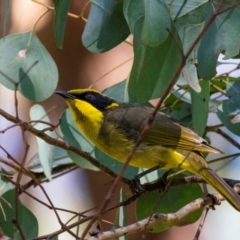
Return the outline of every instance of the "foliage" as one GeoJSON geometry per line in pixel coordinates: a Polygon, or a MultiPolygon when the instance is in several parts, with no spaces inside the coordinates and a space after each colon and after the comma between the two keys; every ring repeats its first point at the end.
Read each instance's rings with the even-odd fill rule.
{"type": "MultiPolygon", "coordinates": [[[[160,98],[161,110],[194,130],[200,135],[206,136],[207,132],[214,131],[221,134],[220,128],[225,127],[234,134],[240,136],[240,81],[237,77],[229,76],[231,72],[216,76],[216,68],[220,63],[217,58],[221,52],[227,59],[239,56],[240,16],[240,5],[237,0],[226,1],[186,0],[141,0],[92,0],[90,4],[90,11],[82,36],[82,42],[86,49],[95,53],[102,53],[110,50],[122,42],[127,41],[133,46],[134,56],[132,68],[128,79],[106,89],[105,94],[119,101],[139,102],[145,104],[150,100],[160,98]],[[207,126],[208,116],[210,112],[218,116],[221,124],[215,127],[207,126]],[[131,34],[133,38],[133,43],[125,39],[131,34]]],[[[78,131],[68,110],[62,114],[60,126],[53,126],[50,122],[48,115],[40,105],[34,105],[30,111],[32,124],[23,123],[18,117],[13,117],[1,110],[1,115],[21,127],[22,131],[29,131],[35,134],[37,138],[39,152],[35,155],[27,166],[21,166],[17,165],[3,177],[5,182],[13,182],[10,173],[18,176],[14,186],[18,191],[9,190],[2,193],[2,197],[12,204],[18,204],[18,208],[14,205],[13,209],[9,209],[5,204],[1,205],[8,219],[15,214],[17,218],[13,224],[1,221],[1,226],[4,233],[13,239],[26,238],[36,238],[38,233],[38,224],[32,213],[19,202],[18,197],[20,191],[25,192],[18,184],[22,174],[26,175],[31,178],[34,184],[40,186],[41,181],[45,181],[45,177],[50,180],[54,175],[65,171],[67,167],[75,166],[96,171],[100,169],[115,176],[121,171],[123,164],[115,161],[101,152],[78,131]],[[33,225],[31,232],[26,232],[24,218],[33,225]],[[86,156],[87,151],[91,156],[86,156]],[[94,162],[95,157],[99,162],[94,162]]],[[[0,83],[11,90],[19,92],[30,101],[37,102],[42,102],[53,94],[58,82],[58,70],[54,61],[35,33],[35,28],[39,20],[53,9],[43,4],[46,8],[46,12],[38,18],[30,32],[5,36],[0,40],[0,83]]],[[[204,196],[199,184],[191,184],[182,186],[172,187],[159,201],[159,194],[155,191],[142,196],[138,199],[136,206],[136,212],[139,219],[145,218],[156,212],[168,213],[176,211],[195,199],[204,196]],[[160,202],[160,207],[155,207],[156,200],[160,202]]],[[[71,0],[53,0],[55,17],[54,30],[56,45],[59,49],[64,46],[64,34],[71,0]]],[[[153,229],[157,232],[165,230],[176,225],[184,225],[194,222],[201,216],[201,208],[178,221],[157,225],[153,229]]],[[[140,171],[129,165],[123,175],[126,183],[140,171]]],[[[6,6],[4,18],[4,30],[7,26],[9,15],[9,1],[6,1],[6,6]]],[[[126,223],[125,212],[121,209],[121,224],[126,223]]],[[[85,6],[78,18],[84,19],[85,6]]],[[[6,155],[10,160],[14,160],[5,148],[6,155]]],[[[49,233],[49,239],[57,236],[49,233]]],[[[228,136],[232,144],[238,145],[228,136]]],[[[5,133],[6,129],[0,129],[1,133],[5,133]]],[[[157,179],[150,179],[146,177],[150,182],[157,179]]],[[[121,199],[128,199],[125,195],[121,199]]],[[[4,159],[0,158],[5,164],[4,159]]]]}

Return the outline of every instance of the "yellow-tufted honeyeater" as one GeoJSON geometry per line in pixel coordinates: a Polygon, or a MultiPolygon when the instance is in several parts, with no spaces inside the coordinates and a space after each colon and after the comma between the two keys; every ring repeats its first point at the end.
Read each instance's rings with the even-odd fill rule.
{"type": "MultiPolygon", "coordinates": [[[[78,127],[92,143],[96,145],[99,149],[118,161],[125,162],[139,135],[154,110],[153,108],[146,107],[139,104],[127,103],[120,103],[108,97],[93,89],[78,89],[67,91],[56,91],[56,93],[64,98],[74,119],[75,123],[78,127]]],[[[201,176],[204,180],[217,190],[233,207],[240,211],[240,196],[221,178],[210,168],[204,158],[202,157],[201,152],[216,153],[220,153],[219,150],[211,146],[202,138],[190,129],[181,125],[177,122],[163,113],[158,112],[150,128],[146,131],[141,143],[130,161],[130,165],[141,168],[151,168],[157,166],[163,169],[168,169],[180,167],[201,176]]]]}

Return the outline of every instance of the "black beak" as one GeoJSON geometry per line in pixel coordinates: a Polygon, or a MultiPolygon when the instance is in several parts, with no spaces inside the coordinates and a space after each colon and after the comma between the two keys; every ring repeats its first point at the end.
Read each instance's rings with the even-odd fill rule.
{"type": "Polygon", "coordinates": [[[54,92],[59,95],[65,99],[75,99],[76,97],[68,92],[66,91],[65,91],[58,90],[54,92]]]}

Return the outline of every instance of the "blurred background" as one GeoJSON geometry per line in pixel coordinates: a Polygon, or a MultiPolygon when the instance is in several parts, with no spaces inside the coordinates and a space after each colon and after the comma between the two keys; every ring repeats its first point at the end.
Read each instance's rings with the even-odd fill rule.
{"type": "MultiPolygon", "coordinates": [[[[53,31],[53,12],[52,10],[39,21],[35,30],[36,34],[47,49],[55,61],[57,65],[59,73],[59,80],[58,89],[65,90],[80,88],[86,88],[93,84],[93,87],[101,91],[110,86],[127,78],[130,72],[132,62],[131,60],[119,67],[119,65],[133,57],[133,49],[129,44],[123,43],[107,53],[99,54],[94,54],[87,51],[83,46],[81,42],[81,37],[85,22],[80,19],[76,19],[69,17],[67,23],[63,48],[61,50],[56,47],[53,31]]],[[[104,173],[78,169],[43,185],[56,207],[65,208],[79,212],[92,208],[101,204],[113,180],[104,173]]],[[[228,204],[224,202],[221,207],[214,211],[210,211],[203,229],[200,239],[203,240],[215,239],[222,240],[228,239],[235,240],[239,239],[240,231],[238,224],[240,219],[239,214],[228,204]],[[231,219],[232,225],[226,228],[225,223],[226,219],[231,219]],[[219,219],[217,216],[224,212],[225,219],[219,219]],[[221,236],[218,236],[218,229],[221,229],[221,236]]],[[[30,30],[33,24],[41,14],[45,11],[45,7],[42,6],[29,0],[11,1],[10,18],[6,34],[22,33],[30,30]]],[[[42,205],[24,195],[22,197],[23,203],[34,213],[39,220],[39,235],[47,234],[59,229],[60,227],[53,212],[42,205]]],[[[14,128],[0,135],[0,143],[9,150],[14,157],[20,161],[23,155],[24,147],[20,129],[14,128]]],[[[168,240],[183,239],[188,240],[192,239],[198,227],[199,222],[183,227],[175,227],[170,230],[160,234],[147,234],[144,239],[163,239],[168,240]]],[[[51,119],[54,124],[58,123],[60,116],[66,107],[64,101],[57,96],[54,96],[41,103],[49,114],[51,119]]],[[[7,89],[0,84],[0,107],[12,114],[15,114],[14,96],[14,92],[7,89]]],[[[29,121],[29,109],[33,103],[18,94],[19,106],[19,118],[25,121],[29,121]]],[[[70,12],[78,16],[83,6],[88,1],[82,0],[72,0],[70,12]]],[[[36,138],[29,133],[28,137],[31,147],[28,156],[29,160],[37,151],[36,138]]],[[[29,191],[43,201],[47,201],[39,188],[31,188],[29,191]]],[[[236,166],[240,165],[236,161],[232,163],[231,179],[239,176],[236,166]]],[[[230,145],[218,139],[217,145],[220,149],[229,151],[230,145]]],[[[115,211],[102,216],[102,218],[115,222],[115,211]]],[[[0,117],[0,129],[3,129],[12,124],[0,117]]],[[[129,213],[129,223],[136,221],[130,205],[127,209],[129,213]]],[[[118,201],[119,200],[120,183],[113,196],[113,200],[118,201]]],[[[70,215],[63,212],[59,214],[64,222],[68,221],[70,215]]],[[[128,239],[141,239],[143,233],[131,235],[128,239]]],[[[109,224],[100,223],[102,231],[112,228],[109,224]]],[[[58,238],[68,240],[75,238],[65,233],[58,238]]],[[[228,178],[229,170],[223,169],[219,173],[228,178]]],[[[52,1],[47,1],[41,0],[41,2],[48,5],[52,5],[52,1]]],[[[3,9],[4,1],[0,1],[0,8],[3,9]]],[[[211,120],[215,125],[217,120],[213,117],[211,120]]],[[[3,12],[1,12],[0,20],[3,21],[3,12]]],[[[87,18],[88,11],[87,7],[85,14],[87,18]]],[[[4,153],[0,151],[0,154],[4,155],[4,153]]],[[[84,230],[82,225],[80,230],[84,230]]]]}

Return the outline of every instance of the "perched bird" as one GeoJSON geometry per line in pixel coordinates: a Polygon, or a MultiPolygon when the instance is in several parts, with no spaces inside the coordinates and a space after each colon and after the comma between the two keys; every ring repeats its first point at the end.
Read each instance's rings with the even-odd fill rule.
{"type": "MultiPolygon", "coordinates": [[[[153,112],[153,108],[143,106],[139,104],[117,102],[113,99],[108,97],[93,89],[78,89],[67,91],[56,91],[55,93],[64,98],[68,106],[76,124],[82,133],[97,147],[106,154],[119,161],[125,162],[128,156],[144,126],[153,112]]],[[[157,166],[163,169],[182,168],[199,175],[208,183],[213,187],[235,208],[240,212],[240,196],[221,178],[210,168],[204,158],[202,157],[201,152],[216,153],[220,153],[219,150],[211,146],[202,138],[189,128],[183,126],[176,121],[161,112],[158,112],[150,128],[146,131],[141,143],[134,154],[129,164],[136,167],[143,168],[151,168],[157,166]]]]}

